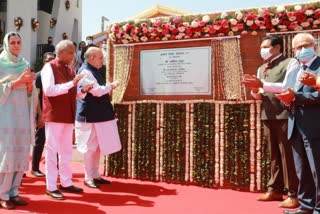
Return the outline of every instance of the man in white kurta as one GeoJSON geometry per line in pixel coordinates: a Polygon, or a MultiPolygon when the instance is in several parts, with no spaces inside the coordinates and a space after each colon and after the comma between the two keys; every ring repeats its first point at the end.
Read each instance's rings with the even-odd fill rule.
{"type": "Polygon", "coordinates": [[[85,54],[85,62],[79,70],[79,74],[85,77],[78,83],[78,95],[76,116],[75,131],[77,147],[80,152],[84,154],[84,163],[85,177],[84,184],[91,188],[98,188],[100,184],[108,184],[111,182],[102,178],[99,172],[99,165],[100,155],[107,155],[118,151],[121,149],[121,145],[114,111],[110,99],[109,92],[119,86],[119,82],[115,81],[110,84],[106,84],[105,80],[98,70],[103,64],[103,52],[98,48],[94,47],[90,47],[85,54]]]}
{"type": "Polygon", "coordinates": [[[72,171],[69,162],[71,161],[72,153],[72,137],[75,114],[76,88],[77,83],[83,77],[80,75],[75,76],[74,70],[70,66],[75,54],[75,49],[72,41],[64,40],[57,44],[56,49],[57,55],[56,59],[46,64],[41,72],[41,76],[43,87],[43,120],[45,123],[45,134],[46,138],[45,157],[46,185],[47,187],[46,194],[55,199],[63,200],[64,196],[58,189],[56,184],[58,175],[60,176],[60,190],[65,192],[78,193],[84,192],[81,188],[73,186],[72,179],[72,171]],[[57,154],[59,159],[58,168],[57,167],[57,154]]]}

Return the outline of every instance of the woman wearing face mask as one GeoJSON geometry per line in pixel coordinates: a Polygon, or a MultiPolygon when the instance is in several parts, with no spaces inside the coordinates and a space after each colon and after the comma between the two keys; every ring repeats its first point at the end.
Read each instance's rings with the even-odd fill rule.
{"type": "MultiPolygon", "coordinates": [[[[21,47],[21,38],[19,34],[15,32],[10,32],[4,37],[3,44],[4,49],[0,56],[0,113],[1,117],[0,124],[0,206],[5,209],[13,209],[17,206],[22,205],[27,205],[27,202],[22,199],[19,195],[18,189],[21,183],[23,172],[28,170],[30,144],[35,131],[32,125],[33,118],[31,108],[28,102],[28,86],[32,85],[35,75],[29,67],[29,63],[20,57],[21,47]]],[[[33,88],[29,87],[29,94],[33,88]]]]}
{"type": "Polygon", "coordinates": [[[246,75],[242,82],[252,90],[252,96],[257,99],[262,99],[262,109],[261,116],[265,138],[270,152],[271,168],[267,191],[256,199],[259,201],[282,201],[278,206],[285,208],[296,208],[299,204],[296,196],[298,183],[294,167],[291,147],[287,139],[287,121],[288,115],[286,110],[273,93],[280,93],[284,88],[289,86],[288,81],[294,79],[299,68],[299,64],[297,60],[288,58],[283,55],[283,42],[282,38],[275,36],[266,36],[263,40],[260,46],[260,55],[266,62],[258,68],[257,76],[246,75]],[[283,198],[284,194],[288,196],[284,201],[283,198]]]}

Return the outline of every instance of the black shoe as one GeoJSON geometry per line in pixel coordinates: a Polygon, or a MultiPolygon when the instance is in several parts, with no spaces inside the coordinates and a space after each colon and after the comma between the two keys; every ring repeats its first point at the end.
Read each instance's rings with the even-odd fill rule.
{"type": "Polygon", "coordinates": [[[94,183],[99,184],[111,184],[111,181],[104,179],[100,177],[101,178],[95,179],[93,179],[94,183]]]}
{"type": "Polygon", "coordinates": [[[68,187],[64,187],[60,185],[60,189],[62,192],[75,193],[82,193],[83,191],[83,189],[76,187],[72,185],[68,187]]]}
{"type": "Polygon", "coordinates": [[[46,194],[53,198],[54,199],[60,200],[64,200],[64,195],[58,190],[52,191],[46,190],[46,194]]]}
{"type": "Polygon", "coordinates": [[[85,186],[92,188],[99,188],[99,185],[94,182],[95,181],[89,180],[85,180],[84,183],[85,186]]]}
{"type": "Polygon", "coordinates": [[[33,175],[36,177],[45,177],[45,174],[43,173],[39,170],[32,170],[31,173],[33,175]]]}
{"type": "Polygon", "coordinates": [[[10,200],[14,205],[19,206],[25,206],[29,204],[19,196],[14,196],[16,197],[10,197],[10,200]]]}
{"type": "Polygon", "coordinates": [[[299,209],[295,210],[286,210],[282,212],[285,214],[311,214],[314,212],[311,210],[304,210],[299,209]]]}

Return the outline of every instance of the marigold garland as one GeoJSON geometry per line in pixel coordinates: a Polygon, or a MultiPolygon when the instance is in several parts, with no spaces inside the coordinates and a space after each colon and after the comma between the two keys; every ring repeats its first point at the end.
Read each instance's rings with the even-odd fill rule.
{"type": "Polygon", "coordinates": [[[179,104],[165,104],[164,109],[164,119],[163,132],[164,140],[163,149],[164,153],[163,166],[164,181],[169,182],[183,182],[185,179],[185,127],[186,116],[185,118],[186,110],[185,105],[179,104]]]}
{"type": "Polygon", "coordinates": [[[193,152],[192,156],[194,157],[193,162],[194,163],[193,170],[193,182],[198,185],[211,188],[214,186],[215,170],[215,164],[214,166],[215,158],[215,143],[214,139],[215,135],[215,119],[214,115],[215,109],[215,105],[211,103],[198,103],[194,105],[194,121],[197,121],[194,125],[193,148],[193,152]]]}
{"type": "Polygon", "coordinates": [[[155,181],[163,181],[173,183],[189,184],[190,183],[204,187],[212,188],[227,187],[240,190],[261,191],[265,189],[269,178],[269,163],[268,149],[265,143],[259,144],[261,132],[261,125],[259,121],[260,107],[260,101],[185,101],[178,102],[174,101],[146,101],[144,102],[124,102],[115,106],[119,121],[119,132],[122,143],[122,150],[109,156],[106,161],[106,173],[110,176],[155,181]]]}
{"type": "Polygon", "coordinates": [[[134,172],[135,177],[142,180],[147,179],[147,180],[156,181],[156,139],[156,122],[155,124],[156,118],[156,104],[136,104],[135,130],[135,134],[134,154],[133,158],[135,159],[134,172]]]}

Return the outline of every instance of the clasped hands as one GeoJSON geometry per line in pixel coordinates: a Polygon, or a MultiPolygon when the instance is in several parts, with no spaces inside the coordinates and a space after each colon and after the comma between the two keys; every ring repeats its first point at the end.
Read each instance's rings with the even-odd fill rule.
{"type": "MultiPolygon", "coordinates": [[[[263,84],[261,80],[254,75],[246,74],[245,74],[241,83],[248,87],[255,93],[257,93],[259,89],[263,87],[263,84]]],[[[275,94],[275,95],[278,99],[282,101],[285,105],[289,106],[292,101],[294,98],[294,93],[292,89],[288,89],[282,92],[283,93],[275,94]]]]}
{"type": "Polygon", "coordinates": [[[32,93],[33,85],[33,81],[35,77],[35,73],[32,71],[30,67],[27,67],[23,72],[18,78],[18,79],[12,82],[12,88],[15,88],[20,85],[25,84],[26,84],[28,94],[32,93]]]}
{"type": "Polygon", "coordinates": [[[243,84],[247,87],[251,88],[249,89],[251,90],[255,93],[257,93],[259,89],[263,87],[263,84],[261,80],[254,75],[246,74],[245,74],[241,82],[243,84]]]}
{"type": "MultiPolygon", "coordinates": [[[[317,90],[320,91],[320,76],[316,76],[315,74],[308,72],[304,71],[303,75],[300,76],[299,81],[303,84],[308,86],[313,87],[317,90]]],[[[294,99],[295,96],[293,90],[289,88],[285,91],[279,94],[274,95],[286,105],[289,106],[294,99]]]]}
{"type": "MultiPolygon", "coordinates": [[[[91,83],[87,84],[88,85],[82,87],[81,91],[82,93],[86,93],[91,92],[89,91],[93,88],[94,84],[95,83],[91,83]]],[[[120,84],[121,83],[117,80],[116,80],[111,83],[110,84],[110,85],[112,88],[113,89],[117,88],[120,84]]]]}
{"type": "Polygon", "coordinates": [[[306,71],[305,70],[303,74],[299,79],[299,81],[305,85],[313,87],[317,90],[320,91],[320,76],[318,76],[312,73],[306,71]]]}

